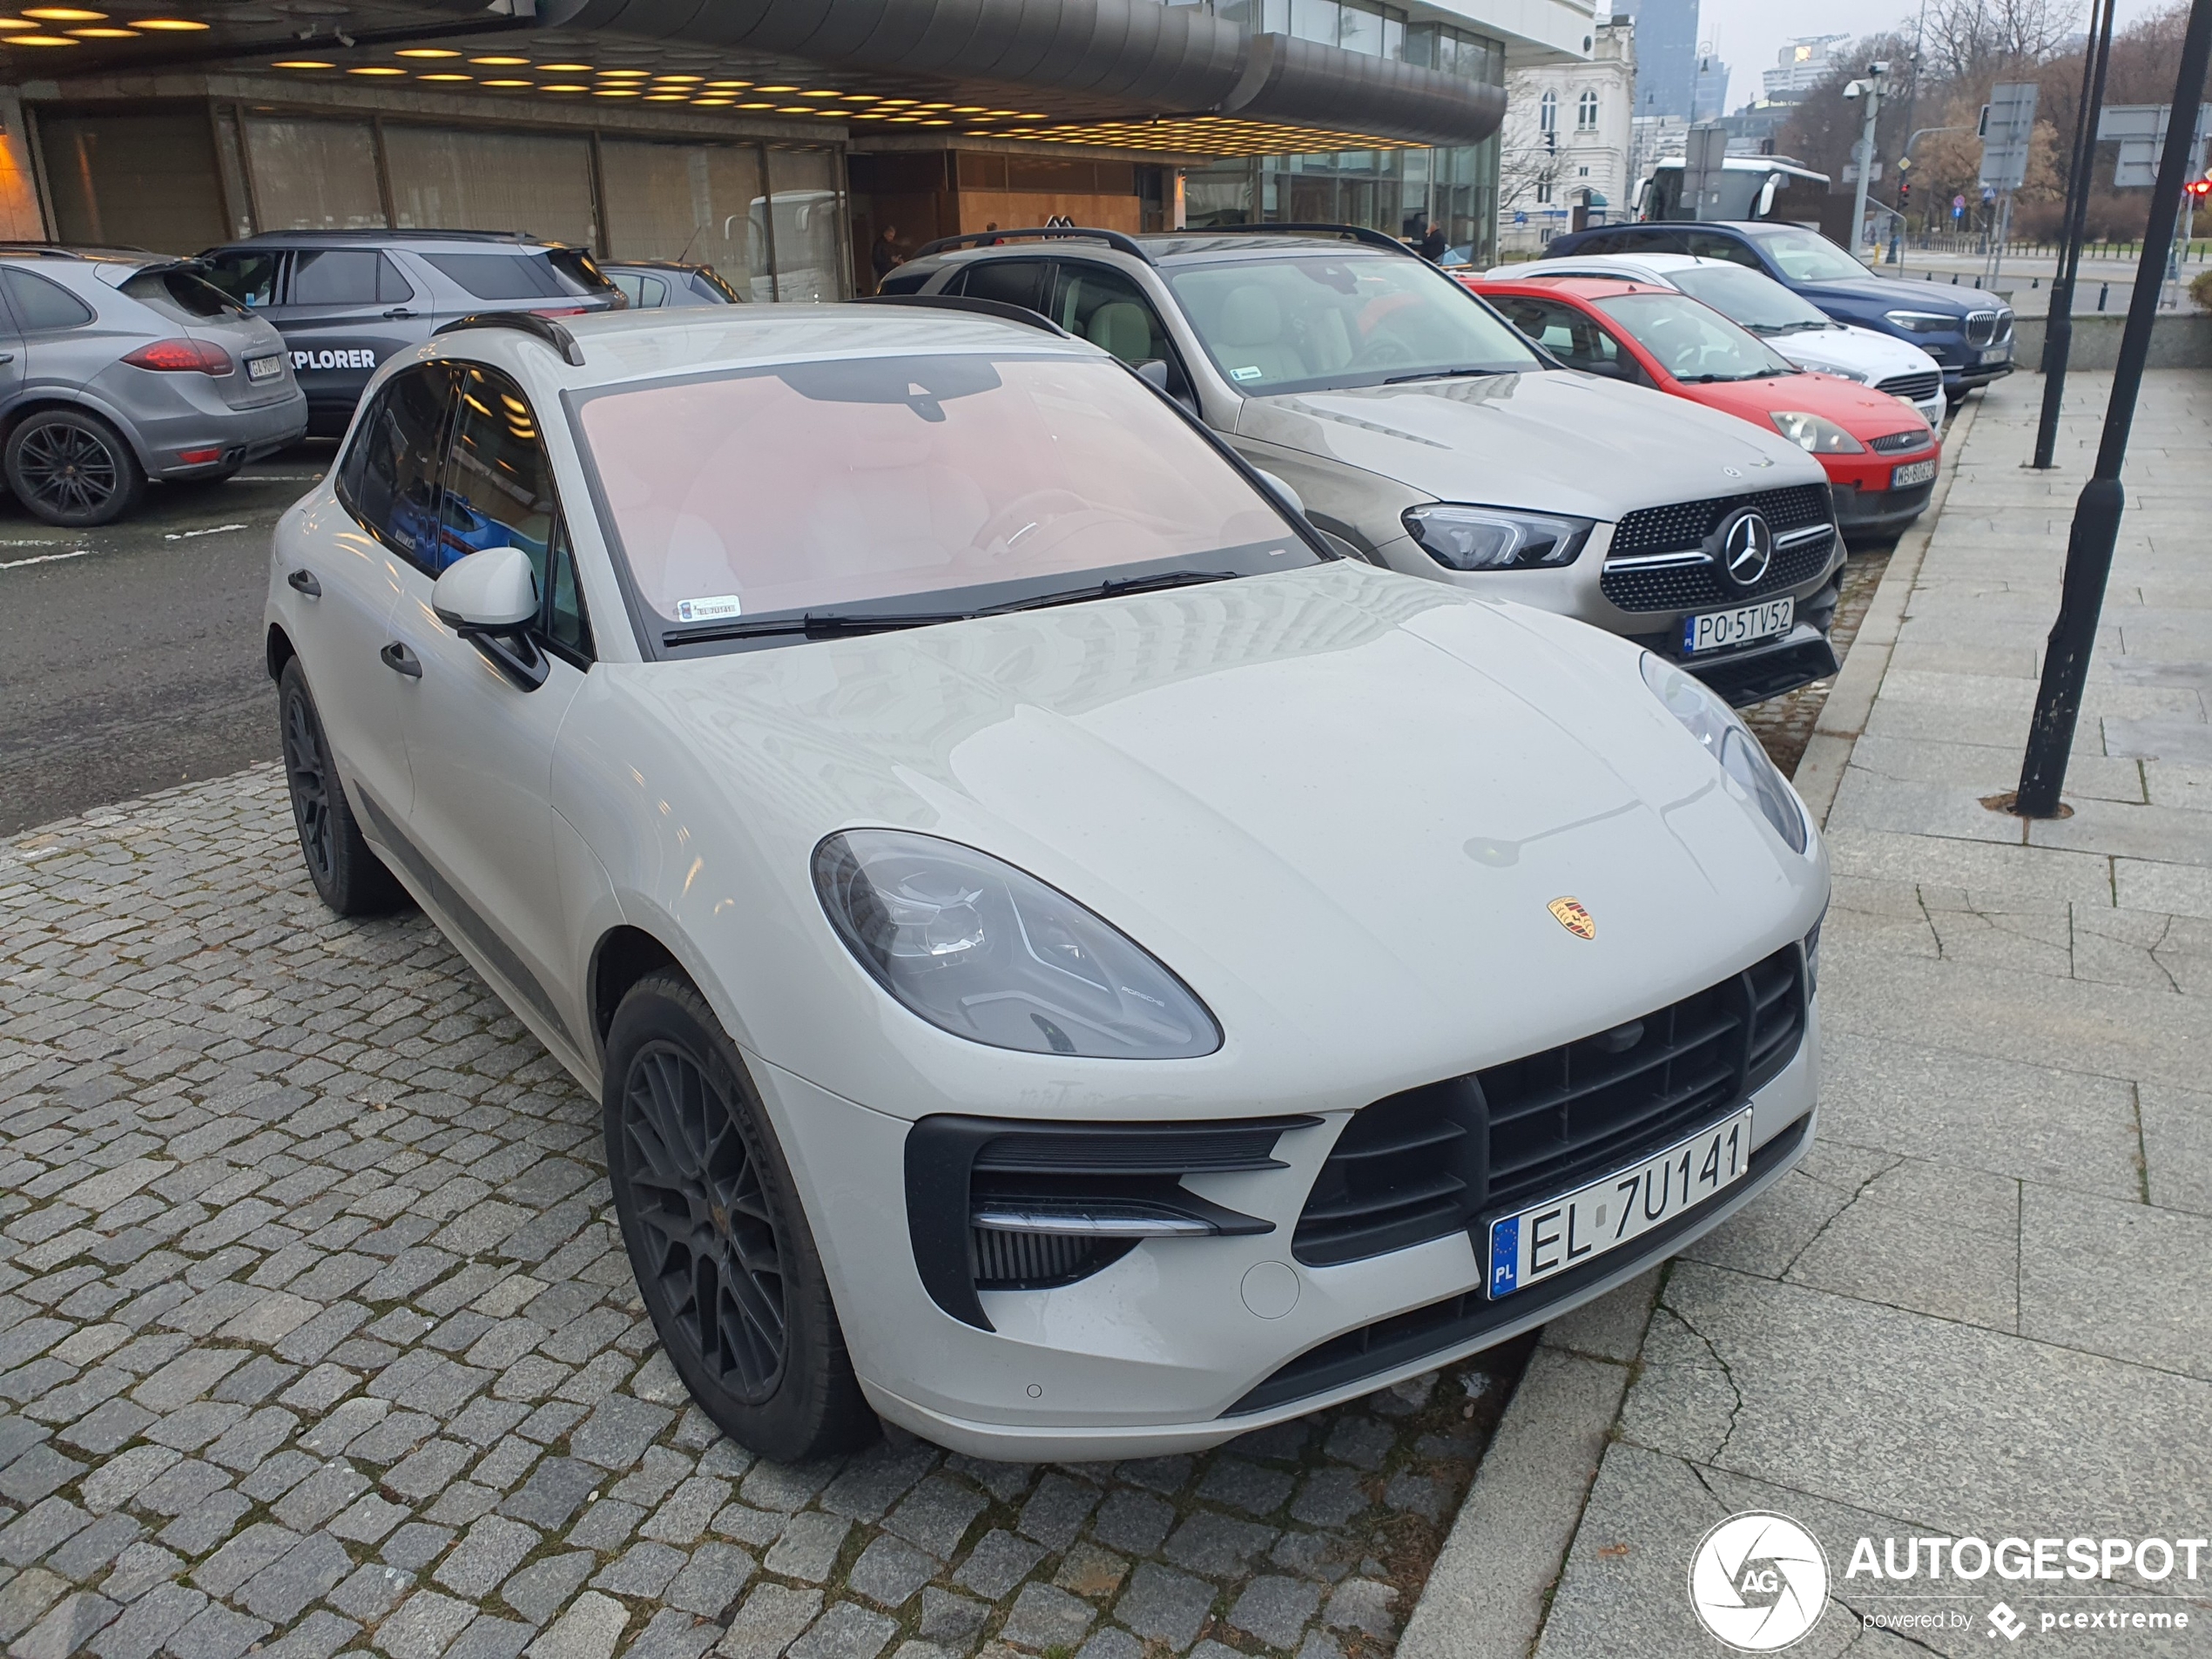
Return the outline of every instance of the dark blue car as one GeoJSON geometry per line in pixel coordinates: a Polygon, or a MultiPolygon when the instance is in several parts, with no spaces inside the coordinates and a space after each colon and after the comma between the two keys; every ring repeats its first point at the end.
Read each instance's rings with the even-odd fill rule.
{"type": "Polygon", "coordinates": [[[1704,223],[1642,223],[1567,233],[1550,241],[1545,256],[1672,253],[1730,260],[1761,271],[1791,288],[1836,321],[1885,332],[1930,353],[1942,367],[1946,393],[1952,402],[2013,371],[2013,312],[1984,291],[1878,276],[1825,237],[1793,224],[1743,221],[1704,223]]]}

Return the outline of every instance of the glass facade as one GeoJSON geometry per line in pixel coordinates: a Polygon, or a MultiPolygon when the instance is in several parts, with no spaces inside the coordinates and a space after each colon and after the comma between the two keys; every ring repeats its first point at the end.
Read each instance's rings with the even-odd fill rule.
{"type": "MultiPolygon", "coordinates": [[[[1351,223],[1419,241],[1433,226],[1442,228],[1448,246],[1482,266],[1494,259],[1499,158],[1497,138],[1452,148],[1345,152],[1237,159],[1188,171],[1185,179],[1185,224],[1191,226],[1259,221],[1351,223]]],[[[1506,49],[1501,42],[1446,24],[1408,22],[1403,11],[1372,0],[1190,0],[1257,31],[1284,33],[1367,55],[1394,58],[1486,84],[1503,85],[1506,49]]]]}

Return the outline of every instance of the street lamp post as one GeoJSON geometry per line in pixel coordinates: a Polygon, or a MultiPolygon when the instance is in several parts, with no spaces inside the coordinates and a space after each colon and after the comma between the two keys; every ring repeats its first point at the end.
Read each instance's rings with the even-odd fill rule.
{"type": "MultiPolygon", "coordinates": [[[[1910,133],[1900,155],[1899,168],[1901,174],[1907,172],[1911,165],[1912,152],[1920,138],[1934,133],[1973,131],[1973,128],[1961,125],[1946,125],[1916,129],[1910,133]]],[[[1902,249],[1897,262],[1900,277],[1904,270],[1902,249]]]]}
{"type": "MultiPolygon", "coordinates": [[[[2044,665],[2013,808],[2023,818],[2036,819],[2060,815],[2060,795],[2126,497],[2120,480],[2187,174],[2195,171],[2195,123],[2184,115],[2168,123],[2094,470],[2080,493],[2073,521],[2060,610],[2047,640],[2044,665]]],[[[2212,0],[2193,0],[2182,49],[2173,106],[2178,112],[2194,110],[2212,59],[2212,0]]]]}
{"type": "Polygon", "coordinates": [[[1864,240],[1866,203],[1875,149],[1876,132],[1883,83],[1888,70],[1887,63],[1878,62],[1868,64],[1867,78],[1849,83],[1844,89],[1845,99],[1862,100],[1865,105],[1861,138],[1857,147],[1858,156],[1851,232],[1853,241],[1851,251],[1855,257],[1864,240]]]}

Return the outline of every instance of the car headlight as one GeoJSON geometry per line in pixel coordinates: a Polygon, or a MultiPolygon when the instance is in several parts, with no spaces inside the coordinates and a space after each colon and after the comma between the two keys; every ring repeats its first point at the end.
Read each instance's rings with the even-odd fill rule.
{"type": "Polygon", "coordinates": [[[1770,419],[1784,437],[1812,455],[1863,453],[1864,445],[1842,428],[1821,417],[1803,412],[1781,411],[1770,412],[1770,419]]]}
{"type": "Polygon", "coordinates": [[[1885,320],[1897,327],[1916,334],[1932,334],[1958,331],[1962,326],[1960,320],[1952,315],[1910,310],[1894,310],[1885,313],[1885,320]]]}
{"type": "Polygon", "coordinates": [[[1116,929],[1063,894],[1001,860],[958,843],[907,832],[858,828],[826,837],[814,852],[812,874],[819,897],[838,935],[866,970],[905,1008],[944,1031],[988,1046],[1034,1053],[1105,1058],[1177,1058],[1208,1055],[1221,1047],[1221,1032],[1208,1010],[1170,970],[1116,929]]]}
{"type": "Polygon", "coordinates": [[[1450,569],[1467,571],[1554,567],[1569,564],[1578,556],[1595,527],[1594,520],[1480,506],[1442,504],[1407,509],[1401,518],[1413,539],[1440,563],[1450,569]]]}
{"type": "Polygon", "coordinates": [[[1809,843],[1808,825],[1802,805],[1752,733],[1727,703],[1699,681],[1647,651],[1640,662],[1644,680],[1673,716],[1708,750],[1726,774],[1743,790],[1784,843],[1795,853],[1804,853],[1809,843]]]}
{"type": "Polygon", "coordinates": [[[1871,377],[1866,373],[1840,366],[1806,364],[1813,371],[1828,376],[1861,384],[1867,384],[1871,377]]]}

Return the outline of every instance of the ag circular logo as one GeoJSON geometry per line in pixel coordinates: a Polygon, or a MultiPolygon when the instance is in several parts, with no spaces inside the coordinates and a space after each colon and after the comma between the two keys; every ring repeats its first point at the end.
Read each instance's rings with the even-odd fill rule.
{"type": "Polygon", "coordinates": [[[1749,590],[1763,580],[1770,570],[1776,546],[1771,527],[1759,512],[1743,508],[1725,520],[1717,532],[1716,551],[1724,580],[1736,588],[1749,590]]]}
{"type": "Polygon", "coordinates": [[[1689,1596],[1693,1609],[1709,1632],[1725,1644],[1745,1652],[1772,1652],[1792,1645],[1812,1629],[1826,1607],[1829,1573],[1825,1555],[1812,1535],[1795,1521],[1772,1513],[1748,1512],[1730,1517],[1706,1533],[1692,1555],[1689,1575],[1689,1596]]]}

